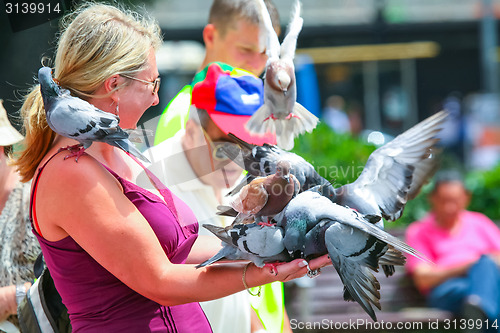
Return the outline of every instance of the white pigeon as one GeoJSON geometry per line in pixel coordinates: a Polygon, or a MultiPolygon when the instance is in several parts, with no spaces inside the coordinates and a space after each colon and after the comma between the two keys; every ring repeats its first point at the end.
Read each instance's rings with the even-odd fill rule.
{"type": "Polygon", "coordinates": [[[252,134],[263,134],[267,132],[275,133],[277,138],[277,145],[282,148],[288,150],[293,148],[295,137],[307,131],[312,131],[318,123],[318,118],[311,113],[296,101],[297,91],[295,77],[294,59],[298,35],[302,28],[303,20],[300,16],[301,6],[300,1],[296,0],[293,8],[287,33],[281,45],[277,35],[273,28],[270,16],[263,0],[257,0],[266,36],[266,53],[268,57],[264,80],[264,103],[252,116],[246,124],[246,129],[252,134]]]}
{"type": "Polygon", "coordinates": [[[76,162],[83,153],[85,149],[89,148],[94,141],[104,142],[121,149],[128,153],[149,163],[149,161],[134,145],[129,139],[129,134],[119,127],[119,117],[115,115],[101,110],[89,103],[77,97],[72,96],[68,90],[62,88],[52,79],[51,68],[47,67],[41,67],[38,73],[38,77],[48,125],[55,132],[62,136],[77,140],[82,148],[75,152],[65,157],[66,158],[76,156],[76,162]]]}

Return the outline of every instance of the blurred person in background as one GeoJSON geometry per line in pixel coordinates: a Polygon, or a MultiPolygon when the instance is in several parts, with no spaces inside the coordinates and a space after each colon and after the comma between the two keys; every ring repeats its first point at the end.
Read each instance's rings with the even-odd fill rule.
{"type": "Polygon", "coordinates": [[[331,95],[326,101],[326,105],[323,111],[323,121],[335,132],[339,134],[347,134],[351,132],[351,127],[350,120],[348,116],[345,111],[345,101],[343,97],[338,95],[331,95]]]}
{"type": "Polygon", "coordinates": [[[474,331],[497,332],[492,323],[500,324],[500,271],[498,265],[500,261],[500,230],[490,219],[483,214],[466,210],[471,195],[465,187],[461,174],[455,171],[441,171],[436,175],[434,187],[430,195],[431,212],[421,220],[413,223],[408,227],[406,234],[407,243],[425,255],[432,263],[422,261],[408,256],[406,267],[417,287],[427,298],[429,306],[449,311],[456,315],[466,319],[483,320],[482,327],[476,326],[474,331]],[[489,319],[489,330],[486,329],[485,319],[489,319]]]}
{"type": "MultiPolygon", "coordinates": [[[[263,73],[267,59],[264,47],[264,40],[260,30],[260,16],[257,2],[245,0],[214,0],[209,12],[208,23],[203,30],[203,38],[206,51],[204,59],[197,71],[201,71],[211,62],[222,62],[232,66],[246,70],[258,76],[263,73]]],[[[185,127],[188,117],[191,101],[192,83],[182,88],[175,98],[170,101],[160,117],[156,130],[154,141],[155,145],[173,136],[179,130],[185,127]]],[[[271,0],[264,0],[271,17],[272,23],[278,36],[281,30],[278,12],[271,0]]]]}
{"type": "Polygon", "coordinates": [[[12,326],[6,320],[18,327],[17,316],[17,305],[24,297],[34,278],[33,266],[36,258],[41,251],[37,240],[31,230],[29,219],[29,201],[30,183],[21,183],[20,178],[14,167],[9,164],[8,154],[12,152],[13,146],[24,138],[10,123],[6,112],[0,99],[0,330],[7,330],[7,326],[12,326]]]}

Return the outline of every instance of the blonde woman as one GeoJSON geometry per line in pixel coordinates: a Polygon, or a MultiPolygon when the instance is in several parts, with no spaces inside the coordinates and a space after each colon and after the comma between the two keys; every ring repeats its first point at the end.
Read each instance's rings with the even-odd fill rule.
{"type": "MultiPolygon", "coordinates": [[[[285,281],[305,275],[307,269],[302,259],[281,265],[277,275],[248,263],[223,264],[197,270],[193,264],[212,256],[220,245],[197,236],[197,225],[194,215],[186,205],[167,191],[148,191],[136,185],[134,180],[140,169],[132,159],[120,150],[104,143],[95,142],[77,162],[73,158],[63,159],[68,153],[59,149],[78,143],[71,139],[55,135],[47,126],[39,88],[35,86],[24,102],[26,147],[16,162],[24,181],[32,179],[32,222],[48,267],[69,313],[74,332],[211,332],[211,327],[197,302],[219,298],[245,289],[278,280],[285,281]]],[[[161,42],[160,30],[154,21],[109,5],[87,4],[68,17],[57,47],[54,76],[62,87],[105,111],[119,114],[121,128],[133,128],[146,109],[158,103],[156,80],[158,76],[155,53],[161,42]]],[[[310,262],[312,270],[328,263],[326,256],[310,262]]]]}

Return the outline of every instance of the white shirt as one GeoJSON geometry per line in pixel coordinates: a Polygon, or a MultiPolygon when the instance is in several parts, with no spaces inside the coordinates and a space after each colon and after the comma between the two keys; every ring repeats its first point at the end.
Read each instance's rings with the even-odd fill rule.
{"type": "MultiPolygon", "coordinates": [[[[150,169],[169,189],[192,209],[200,224],[199,235],[214,235],[200,225],[206,223],[221,226],[231,225],[233,219],[216,215],[216,208],[219,204],[212,187],[203,183],[197,178],[182,149],[181,140],[186,131],[181,130],[173,137],[164,141],[157,145],[146,150],[144,154],[152,163],[150,169]]],[[[236,332],[250,333],[250,303],[249,296],[246,290],[217,300],[200,303],[212,327],[214,333],[232,333],[236,332]]],[[[223,204],[227,204],[225,195],[230,189],[222,191],[223,204]]]]}

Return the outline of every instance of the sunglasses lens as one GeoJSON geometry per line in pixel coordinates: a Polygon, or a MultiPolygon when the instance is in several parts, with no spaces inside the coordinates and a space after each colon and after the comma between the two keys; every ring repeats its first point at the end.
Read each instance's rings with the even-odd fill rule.
{"type": "Polygon", "coordinates": [[[219,160],[223,160],[228,159],[227,155],[225,153],[222,147],[224,146],[221,144],[219,144],[214,147],[213,152],[214,158],[215,158],[219,160]]]}

